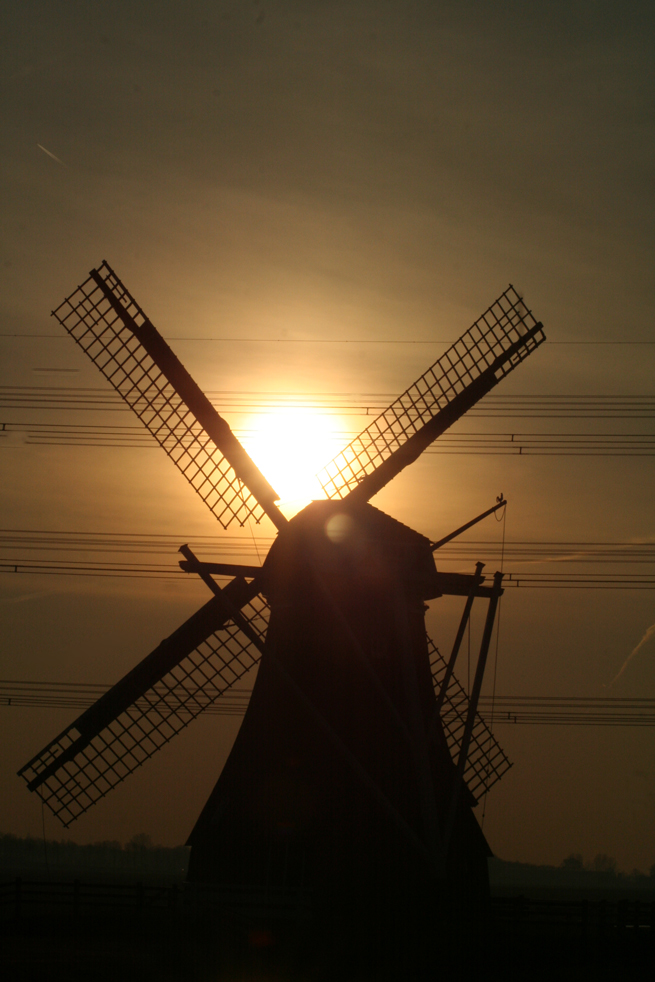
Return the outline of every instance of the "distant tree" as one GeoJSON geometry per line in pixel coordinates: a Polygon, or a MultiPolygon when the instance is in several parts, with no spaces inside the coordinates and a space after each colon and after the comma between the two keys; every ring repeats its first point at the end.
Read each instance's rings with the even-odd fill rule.
{"type": "Polygon", "coordinates": [[[565,857],[561,863],[561,868],[570,871],[582,871],[584,867],[583,859],[581,853],[571,853],[569,856],[565,857]]]}
{"type": "Polygon", "coordinates": [[[617,871],[617,863],[615,859],[603,853],[599,853],[594,857],[590,868],[595,872],[611,874],[616,875],[617,871]]]}
{"type": "MultiPolygon", "coordinates": [[[[151,837],[145,833],[138,833],[124,846],[116,840],[100,841],[83,845],[70,840],[47,840],[47,856],[49,869],[59,871],[66,870],[85,875],[89,873],[136,874],[140,877],[149,873],[179,877],[183,875],[188,865],[189,848],[185,846],[169,847],[153,845],[151,837]]],[[[41,870],[45,860],[43,839],[0,833],[0,879],[4,869],[41,870]]]]}
{"type": "Polygon", "coordinates": [[[152,840],[150,835],[143,832],[133,835],[132,837],[126,845],[126,849],[142,850],[151,849],[153,848],[152,840]]]}

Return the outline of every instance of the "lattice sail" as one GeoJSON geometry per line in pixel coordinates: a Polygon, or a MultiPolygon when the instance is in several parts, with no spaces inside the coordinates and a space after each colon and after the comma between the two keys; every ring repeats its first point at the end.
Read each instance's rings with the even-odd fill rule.
{"type": "MultiPolygon", "coordinates": [[[[259,661],[262,651],[231,621],[227,621],[219,600],[214,598],[100,700],[23,767],[19,773],[66,827],[152,756],[231,687],[259,661]]],[[[241,607],[240,613],[263,644],[268,623],[269,607],[259,593],[241,607]]]]}
{"type": "Polygon", "coordinates": [[[216,412],[150,322],[140,307],[106,262],[52,313],[109,381],[139,418],[225,528],[235,519],[242,525],[251,517],[258,523],[266,512],[278,525],[279,513],[273,502],[278,498],[233,435],[228,425],[216,412]]]}
{"type": "Polygon", "coordinates": [[[417,442],[416,451],[372,486],[366,500],[420,453],[430,443],[512,370],[545,340],[543,330],[511,285],[456,343],[316,476],[328,498],[343,498],[380,467],[382,463],[402,450],[430,424],[423,443],[417,442]]]}
{"type": "MultiPolygon", "coordinates": [[[[497,783],[512,765],[482,717],[477,712],[463,778],[477,802],[497,783]]],[[[469,707],[469,698],[453,673],[446,693],[441,712],[441,721],[449,750],[454,763],[457,763],[469,707]]],[[[431,669],[435,691],[438,696],[448,665],[436,645],[428,636],[427,638],[431,669]]]]}

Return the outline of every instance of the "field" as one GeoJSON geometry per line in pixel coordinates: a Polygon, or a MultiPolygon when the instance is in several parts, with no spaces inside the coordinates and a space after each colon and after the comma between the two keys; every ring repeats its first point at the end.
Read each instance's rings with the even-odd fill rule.
{"type": "Polygon", "coordinates": [[[401,980],[457,979],[482,975],[489,979],[572,980],[645,979],[655,966],[655,904],[650,900],[534,900],[523,897],[494,898],[489,908],[475,914],[443,910],[424,948],[387,930],[382,936],[366,918],[346,932],[340,924],[316,925],[299,909],[261,904],[248,910],[233,896],[195,895],[176,884],[86,884],[79,881],[37,883],[15,879],[3,887],[1,932],[3,976],[8,982],[106,980],[180,982],[266,982],[309,982],[401,980]]]}

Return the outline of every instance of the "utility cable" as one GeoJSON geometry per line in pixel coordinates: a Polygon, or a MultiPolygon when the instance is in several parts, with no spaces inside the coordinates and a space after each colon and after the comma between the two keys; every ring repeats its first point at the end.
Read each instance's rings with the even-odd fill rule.
{"type": "MultiPolygon", "coordinates": [[[[495,725],[574,725],[655,727],[655,698],[602,696],[596,697],[516,695],[500,696],[496,694],[493,715],[491,709],[492,696],[481,696],[479,711],[486,721],[495,725]]],[[[96,701],[111,687],[107,684],[13,680],[0,680],[0,707],[12,709],[36,708],[67,709],[79,713],[96,701]]],[[[244,715],[252,690],[246,687],[225,693],[216,703],[204,709],[208,715],[244,715]]],[[[443,717],[448,718],[447,708],[443,717]]]]}
{"type": "MultiPolygon", "coordinates": [[[[456,341],[428,339],[364,339],[342,338],[294,338],[208,337],[165,336],[164,340],[168,342],[232,343],[319,344],[413,345],[435,345],[452,346],[456,341]]],[[[560,341],[547,339],[546,343],[550,346],[555,345],[653,345],[655,341],[647,340],[580,340],[560,341]]],[[[24,333],[14,332],[10,333],[0,333],[0,338],[25,339],[67,339],[67,335],[62,334],[24,333]]]]}

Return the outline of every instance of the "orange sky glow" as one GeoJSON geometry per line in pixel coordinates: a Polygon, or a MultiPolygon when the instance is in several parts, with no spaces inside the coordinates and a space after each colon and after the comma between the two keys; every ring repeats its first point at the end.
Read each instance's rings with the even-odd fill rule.
{"type": "MultiPolygon", "coordinates": [[[[0,311],[1,481],[0,633],[4,680],[113,683],[209,598],[203,583],[177,573],[178,546],[188,542],[203,560],[262,562],[276,532],[270,522],[224,531],[49,313],[106,257],[278,492],[287,517],[319,494],[313,475],[446,350],[511,282],[544,324],[548,341],[415,463],[372,500],[373,505],[435,540],[492,505],[501,491],[509,501],[505,525],[491,517],[437,557],[438,568],[471,573],[478,560],[515,578],[503,597],[499,643],[485,692],[508,697],[600,698],[613,678],[612,697],[655,699],[655,639],[651,634],[628,660],[655,621],[653,252],[652,5],[630,0],[625,5],[548,2],[503,6],[479,3],[263,3],[264,19],[232,0],[160,4],[160,15],[121,0],[95,5],[53,5],[27,0],[10,11],[5,86],[4,230],[0,311]]],[[[655,864],[655,760],[649,726],[513,725],[501,721],[495,732],[515,766],[488,797],[484,834],[504,859],[557,864],[571,852],[614,855],[623,870],[655,864]]],[[[66,833],[47,815],[47,835],[94,842],[146,833],[168,845],[185,841],[239,729],[237,716],[206,715],[66,833]]],[[[9,706],[0,696],[1,780],[0,832],[41,835],[41,807],[14,772],[76,716],[71,706],[9,706]]],[[[446,597],[429,605],[428,630],[444,651],[451,645],[462,605],[446,597]]],[[[475,618],[472,649],[482,628],[475,618]]]]}

